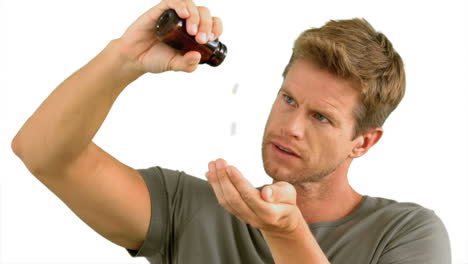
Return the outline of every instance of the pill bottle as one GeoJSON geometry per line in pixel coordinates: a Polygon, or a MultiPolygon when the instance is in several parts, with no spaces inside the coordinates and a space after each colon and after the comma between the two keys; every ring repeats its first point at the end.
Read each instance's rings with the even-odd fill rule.
{"type": "Polygon", "coordinates": [[[227,53],[227,47],[217,39],[203,44],[196,42],[195,37],[188,34],[186,30],[186,19],[181,19],[173,9],[169,9],[164,12],[157,21],[155,29],[157,38],[173,48],[185,53],[189,51],[198,51],[201,55],[200,65],[201,64],[205,63],[211,66],[217,66],[222,63],[227,53]]]}

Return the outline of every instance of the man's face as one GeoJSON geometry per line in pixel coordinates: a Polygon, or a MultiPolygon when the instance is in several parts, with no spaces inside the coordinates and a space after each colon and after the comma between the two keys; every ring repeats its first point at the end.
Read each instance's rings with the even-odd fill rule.
{"type": "Polygon", "coordinates": [[[352,110],[357,102],[359,94],[357,90],[352,88],[348,82],[340,79],[327,72],[316,67],[298,58],[291,66],[273,105],[265,128],[262,145],[262,155],[265,172],[276,181],[286,181],[292,184],[296,184],[308,182],[317,182],[337,169],[344,161],[348,159],[352,149],[356,142],[352,140],[354,129],[354,119],[352,110]],[[279,149],[278,144],[293,151],[298,155],[291,155],[279,149]]]}

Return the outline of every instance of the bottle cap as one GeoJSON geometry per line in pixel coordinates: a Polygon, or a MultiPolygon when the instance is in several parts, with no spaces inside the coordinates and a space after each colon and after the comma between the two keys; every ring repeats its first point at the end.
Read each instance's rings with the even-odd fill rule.
{"type": "Polygon", "coordinates": [[[216,50],[214,50],[208,61],[206,63],[211,66],[217,66],[221,64],[225,58],[227,53],[227,47],[222,43],[218,41],[218,46],[216,50]]]}

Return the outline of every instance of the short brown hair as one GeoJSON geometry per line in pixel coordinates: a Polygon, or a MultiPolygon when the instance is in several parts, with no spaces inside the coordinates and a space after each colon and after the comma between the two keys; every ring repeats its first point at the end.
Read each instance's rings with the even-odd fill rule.
{"type": "Polygon", "coordinates": [[[331,20],[321,27],[309,29],[300,34],[294,44],[292,56],[283,73],[284,78],[295,60],[299,58],[304,59],[323,69],[327,70],[334,75],[349,81],[361,92],[360,101],[354,111],[355,121],[354,138],[371,128],[381,127],[389,115],[399,104],[405,93],[405,75],[403,62],[400,56],[394,49],[391,43],[384,34],[378,32],[364,19],[355,18],[348,20],[331,20]]]}

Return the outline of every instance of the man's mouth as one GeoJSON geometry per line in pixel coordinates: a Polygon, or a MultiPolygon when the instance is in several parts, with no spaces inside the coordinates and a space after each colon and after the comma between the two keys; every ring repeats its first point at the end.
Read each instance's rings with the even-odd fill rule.
{"type": "Polygon", "coordinates": [[[293,152],[281,146],[274,144],[273,145],[274,149],[279,153],[281,153],[283,155],[287,155],[293,157],[299,158],[299,156],[293,152]]]}

